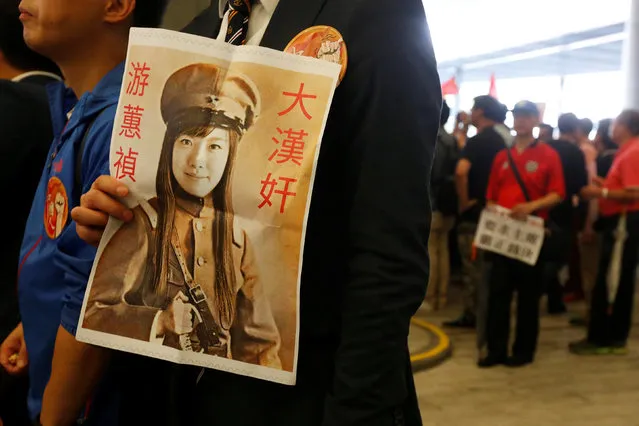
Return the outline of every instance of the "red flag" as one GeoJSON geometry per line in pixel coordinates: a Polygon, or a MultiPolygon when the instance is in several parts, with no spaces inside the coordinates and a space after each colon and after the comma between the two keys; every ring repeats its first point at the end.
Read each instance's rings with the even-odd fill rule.
{"type": "Polygon", "coordinates": [[[494,72],[493,74],[492,72],[490,80],[490,85],[489,92],[488,94],[496,99],[498,98],[497,93],[496,84],[496,80],[494,72]]]}
{"type": "Polygon", "coordinates": [[[441,85],[442,93],[443,96],[450,95],[456,95],[459,93],[459,89],[456,82],[456,78],[453,76],[448,80],[441,85]]]}

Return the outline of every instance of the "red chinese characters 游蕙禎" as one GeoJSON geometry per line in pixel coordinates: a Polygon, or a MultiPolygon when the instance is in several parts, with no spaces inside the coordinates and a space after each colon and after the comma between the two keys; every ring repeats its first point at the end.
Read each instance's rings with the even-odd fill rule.
{"type": "Polygon", "coordinates": [[[129,95],[142,97],[143,95],[144,97],[145,89],[148,85],[148,82],[150,75],[151,68],[146,63],[140,64],[139,62],[135,63],[132,62],[131,65],[132,69],[127,73],[131,79],[127,85],[126,94],[129,95]]]}
{"type": "Polygon", "coordinates": [[[122,180],[126,177],[130,179],[134,182],[136,182],[135,175],[137,159],[139,153],[129,148],[128,153],[124,151],[122,147],[120,147],[116,154],[118,157],[117,161],[113,165],[116,170],[116,179],[122,180]]]}
{"type": "MultiPolygon", "coordinates": [[[[149,83],[151,67],[145,62],[132,62],[130,69],[127,73],[129,77],[129,81],[126,87],[125,95],[135,97],[143,97],[145,94],[145,90],[149,83]]],[[[141,127],[143,116],[144,108],[137,104],[129,103],[123,107],[124,110],[119,135],[129,139],[141,139],[141,127]]]]}

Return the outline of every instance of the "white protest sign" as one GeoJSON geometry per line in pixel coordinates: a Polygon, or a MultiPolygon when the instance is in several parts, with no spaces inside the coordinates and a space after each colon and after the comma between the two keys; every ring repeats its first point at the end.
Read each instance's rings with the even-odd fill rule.
{"type": "Polygon", "coordinates": [[[544,220],[538,217],[529,216],[526,221],[516,220],[510,217],[510,210],[499,206],[494,206],[488,209],[483,209],[474,242],[476,247],[488,251],[495,253],[532,265],[537,263],[545,235],[544,220]]]}

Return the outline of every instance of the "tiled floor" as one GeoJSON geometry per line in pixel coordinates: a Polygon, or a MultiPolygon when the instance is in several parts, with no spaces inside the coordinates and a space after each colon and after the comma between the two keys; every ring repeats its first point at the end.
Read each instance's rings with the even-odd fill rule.
{"type": "MultiPolygon", "coordinates": [[[[639,343],[639,324],[635,326],[629,356],[583,358],[568,354],[566,347],[568,342],[582,338],[585,331],[568,326],[568,316],[555,317],[543,316],[539,350],[535,364],[516,370],[500,367],[482,371],[475,366],[475,335],[465,331],[448,331],[454,346],[453,357],[434,369],[415,373],[424,426],[563,426],[568,425],[591,426],[639,426],[639,343]]],[[[456,315],[459,310],[453,306],[440,313],[420,313],[419,316],[437,324],[456,315]]],[[[579,311],[581,306],[570,306],[571,311],[579,311]]]]}

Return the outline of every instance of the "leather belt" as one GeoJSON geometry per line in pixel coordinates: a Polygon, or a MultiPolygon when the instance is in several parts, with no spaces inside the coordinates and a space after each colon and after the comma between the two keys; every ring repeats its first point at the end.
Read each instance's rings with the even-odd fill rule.
{"type": "Polygon", "coordinates": [[[210,309],[206,295],[199,284],[195,282],[187,266],[179,240],[177,229],[174,228],[172,233],[171,244],[185,279],[189,301],[196,307],[202,319],[202,324],[204,328],[204,336],[198,335],[203,342],[201,342],[203,347],[211,347],[218,350],[223,346],[220,339],[221,331],[210,309]]]}

